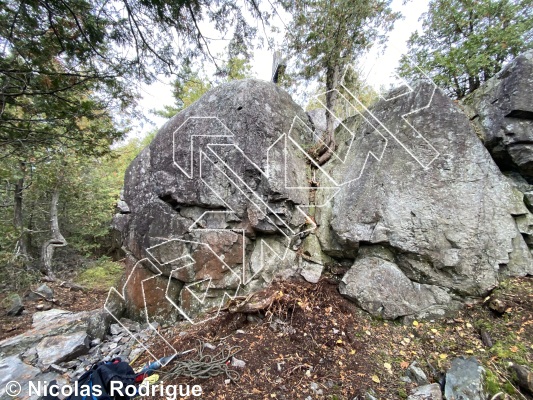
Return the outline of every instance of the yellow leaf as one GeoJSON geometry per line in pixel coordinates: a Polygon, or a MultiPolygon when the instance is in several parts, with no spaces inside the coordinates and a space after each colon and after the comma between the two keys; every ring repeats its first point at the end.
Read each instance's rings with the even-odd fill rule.
{"type": "Polygon", "coordinates": [[[444,359],[443,360],[447,358],[447,354],[442,353],[439,355],[440,359],[444,359]]]}
{"type": "Polygon", "coordinates": [[[468,354],[472,354],[475,352],[472,350],[468,350],[464,352],[468,354]]]}
{"type": "Polygon", "coordinates": [[[467,323],[466,326],[468,328],[472,328],[473,326],[469,323],[467,323]]]}
{"type": "Polygon", "coordinates": [[[432,333],[437,334],[438,332],[438,330],[434,328],[432,328],[431,331],[432,333]]]}
{"type": "Polygon", "coordinates": [[[371,332],[367,330],[367,331],[364,332],[369,336],[371,335],[371,332]]]}
{"type": "Polygon", "coordinates": [[[413,326],[417,327],[419,325],[418,321],[414,320],[416,321],[413,321],[412,325],[413,323],[413,326]]]}
{"type": "Polygon", "coordinates": [[[377,375],[373,375],[372,377],[372,381],[379,384],[380,382],[380,380],[378,376],[377,375]]]}
{"type": "Polygon", "coordinates": [[[356,352],[356,351],[352,349],[350,352],[350,355],[354,355],[356,352]]]}
{"type": "Polygon", "coordinates": [[[389,370],[392,368],[391,364],[389,363],[384,363],[384,367],[389,370]]]}
{"type": "Polygon", "coordinates": [[[343,343],[342,339],[339,339],[335,342],[338,344],[342,344],[343,343]]]}

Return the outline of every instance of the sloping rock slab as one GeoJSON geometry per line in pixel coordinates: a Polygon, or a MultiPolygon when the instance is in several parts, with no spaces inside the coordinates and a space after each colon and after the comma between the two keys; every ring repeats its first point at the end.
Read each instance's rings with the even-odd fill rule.
{"type": "Polygon", "coordinates": [[[48,366],[52,364],[57,364],[64,361],[68,361],[88,352],[90,340],[88,336],[85,332],[77,332],[69,335],[61,335],[44,338],[36,347],[39,364],[46,368],[48,366]]]}
{"type": "MultiPolygon", "coordinates": [[[[38,381],[43,382],[50,382],[50,380],[56,378],[55,374],[51,373],[41,374],[40,369],[31,366],[24,363],[16,356],[11,356],[0,360],[0,399],[12,399],[12,398],[28,400],[38,400],[41,396],[34,394],[29,397],[29,380],[37,384],[38,381]],[[16,396],[10,396],[6,391],[8,388],[7,384],[14,381],[20,383],[20,395],[16,396]]],[[[18,388],[15,386],[10,386],[11,390],[18,388]]]]}
{"type": "Polygon", "coordinates": [[[4,357],[9,355],[18,354],[34,346],[46,337],[68,334],[75,332],[86,331],[88,326],[88,320],[91,316],[93,312],[86,312],[74,313],[62,310],[53,309],[48,311],[38,312],[33,315],[33,324],[31,329],[19,335],[0,341],[0,356],[4,357]]]}

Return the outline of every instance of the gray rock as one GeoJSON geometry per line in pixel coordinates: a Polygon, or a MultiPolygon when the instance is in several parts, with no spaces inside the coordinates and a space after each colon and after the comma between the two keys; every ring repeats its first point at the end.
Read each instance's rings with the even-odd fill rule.
{"type": "Polygon", "coordinates": [[[243,266],[243,254],[260,253],[261,241],[271,236],[286,242],[284,250],[290,244],[285,237],[292,235],[305,224],[305,216],[295,208],[309,204],[309,191],[294,189],[308,186],[308,166],[302,152],[294,145],[288,146],[285,169],[285,142],[282,135],[290,131],[292,140],[302,146],[312,142],[312,129],[298,127],[291,130],[295,116],[306,124],[310,121],[304,111],[281,89],[274,84],[252,79],[231,82],[209,91],[198,101],[172,118],[131,164],[125,175],[124,200],[129,207],[130,214],[120,214],[120,222],[114,226],[122,231],[123,246],[132,254],[127,259],[128,272],[134,273],[125,289],[128,317],[139,319],[144,308],[142,291],[130,283],[145,275],[140,269],[149,270],[150,274],[162,270],[161,289],[145,290],[150,320],[158,315],[169,321],[177,317],[174,306],[164,297],[168,279],[173,270],[176,284],[170,297],[189,315],[193,316],[210,307],[218,306],[226,293],[233,294],[242,282],[257,290],[273,279],[272,266],[279,270],[292,267],[293,254],[282,259],[269,253],[257,271],[251,262],[243,266]],[[147,257],[157,260],[157,269],[144,262],[140,267],[136,262],[147,257]],[[210,212],[214,209],[233,211],[228,213],[210,212]],[[203,154],[200,178],[200,150],[203,154]],[[193,261],[182,265],[184,257],[193,261]],[[172,238],[177,239],[166,243],[163,238],[172,238]],[[229,229],[225,233],[211,229],[229,229]],[[237,232],[245,230],[245,238],[237,232]],[[268,176],[263,172],[268,168],[268,176]]]}
{"type": "Polygon", "coordinates": [[[106,311],[101,309],[90,312],[92,313],[88,318],[87,323],[87,327],[86,331],[90,338],[95,339],[103,339],[106,333],[112,319],[111,315],[106,311]]]}
{"type": "Polygon", "coordinates": [[[452,360],[451,367],[446,373],[445,398],[451,400],[484,400],[488,397],[484,386],[485,370],[474,357],[467,358],[459,357],[452,360]]]}
{"type": "Polygon", "coordinates": [[[123,332],[124,332],[124,329],[118,324],[111,324],[110,327],[110,331],[111,335],[118,335],[123,332]]]}
{"type": "Polygon", "coordinates": [[[497,74],[463,101],[469,110],[470,118],[478,125],[478,131],[497,164],[505,171],[512,170],[518,171],[533,184],[533,59],[533,51],[529,51],[516,58],[497,74]]]}
{"type": "MultiPolygon", "coordinates": [[[[326,118],[327,110],[323,108],[317,108],[319,109],[314,109],[307,112],[307,114],[315,130],[314,135],[314,141],[318,142],[327,129],[327,122],[326,118]]],[[[333,124],[334,130],[340,125],[340,121],[334,118],[333,124]]]]}
{"type": "MultiPolygon", "coordinates": [[[[371,113],[387,127],[378,132],[360,117],[349,118],[336,132],[339,153],[345,157],[344,163],[334,158],[325,168],[343,188],[333,199],[330,211],[321,211],[330,217],[320,219],[318,235],[325,252],[350,258],[360,245],[386,248],[392,257],[394,263],[404,276],[388,267],[389,276],[398,276],[403,284],[397,283],[392,287],[408,290],[415,298],[400,294],[393,295],[392,303],[399,303],[401,310],[390,313],[391,317],[421,312],[428,307],[443,308],[444,302],[454,300],[439,288],[449,289],[456,294],[472,296],[486,295],[504,276],[521,276],[533,273],[533,258],[514,218],[530,214],[521,197],[502,174],[477,136],[464,112],[443,93],[425,82],[417,82],[413,92],[389,101],[377,103],[371,113]],[[369,155],[369,151],[381,156],[381,162],[369,155]],[[401,117],[409,115],[408,122],[419,131],[415,131],[401,117]],[[349,146],[353,132],[355,141],[349,146]],[[413,282],[410,287],[405,279],[413,282]]],[[[367,299],[377,311],[383,292],[379,290],[374,299],[369,292],[367,299]]],[[[357,263],[357,274],[364,274],[364,258],[362,254],[357,263]]]]}
{"type": "Polygon", "coordinates": [[[339,286],[339,290],[341,294],[355,301],[360,307],[374,315],[389,319],[393,319],[409,315],[417,315],[422,313],[427,315],[431,312],[436,315],[444,313],[443,309],[449,305],[451,301],[449,294],[443,289],[437,286],[414,283],[408,278],[396,264],[376,257],[360,258],[344,276],[339,286]]]}
{"type": "MultiPolygon", "coordinates": [[[[29,391],[29,381],[36,381],[36,378],[40,375],[41,371],[37,368],[31,366],[24,363],[16,356],[12,356],[0,360],[0,398],[5,399],[14,398],[6,393],[7,385],[10,382],[18,382],[21,386],[21,395],[27,398],[29,391]]],[[[28,398],[32,400],[41,397],[36,395],[28,398]]]]}
{"type": "Polygon", "coordinates": [[[78,332],[68,335],[61,335],[44,338],[36,347],[39,364],[45,367],[65,361],[69,361],[81,355],[88,353],[90,340],[88,336],[85,332],[78,332]]]}
{"type": "Polygon", "coordinates": [[[415,388],[412,392],[407,398],[407,400],[442,400],[442,393],[439,384],[434,383],[415,388]]]}
{"type": "Polygon", "coordinates": [[[54,293],[52,289],[45,284],[42,284],[40,287],[35,290],[35,292],[41,295],[47,300],[52,300],[54,297],[54,293]]]}
{"type": "Polygon", "coordinates": [[[62,310],[52,309],[53,310],[33,313],[33,323],[31,329],[19,335],[5,339],[0,342],[0,357],[17,354],[34,346],[46,337],[68,334],[76,332],[85,332],[88,325],[88,319],[93,313],[87,312],[74,313],[62,310]]]}
{"type": "Polygon", "coordinates": [[[19,315],[23,312],[24,308],[24,306],[21,297],[17,294],[13,295],[9,298],[9,304],[7,308],[7,314],[10,316],[15,316],[19,315]]]}
{"type": "Polygon", "coordinates": [[[407,376],[416,384],[419,386],[427,385],[430,383],[429,382],[425,373],[424,372],[420,367],[416,361],[414,361],[408,368],[406,372],[407,376]]]}
{"type": "Polygon", "coordinates": [[[302,262],[302,268],[300,273],[305,280],[311,283],[317,283],[320,279],[324,267],[325,266],[311,262],[304,260],[302,262]]]}

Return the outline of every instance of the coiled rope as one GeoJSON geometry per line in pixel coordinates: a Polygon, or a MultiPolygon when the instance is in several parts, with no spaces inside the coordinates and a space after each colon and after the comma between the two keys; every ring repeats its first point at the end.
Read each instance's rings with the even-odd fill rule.
{"type": "Polygon", "coordinates": [[[175,366],[171,371],[163,373],[166,377],[174,378],[172,377],[184,376],[194,378],[206,379],[223,374],[229,379],[237,382],[240,378],[240,373],[229,368],[227,361],[236,354],[242,350],[242,347],[238,346],[229,347],[225,346],[217,353],[213,355],[204,355],[203,352],[205,345],[200,341],[196,357],[190,360],[178,361],[175,366]]]}

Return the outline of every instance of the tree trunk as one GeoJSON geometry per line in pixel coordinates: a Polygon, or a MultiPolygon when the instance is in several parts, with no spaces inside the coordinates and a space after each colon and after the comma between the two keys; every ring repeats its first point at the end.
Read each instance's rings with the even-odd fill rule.
{"type": "Polygon", "coordinates": [[[328,68],[326,72],[326,108],[331,111],[326,113],[326,131],[324,137],[324,145],[318,152],[319,155],[318,164],[322,165],[328,161],[331,157],[336,148],[336,144],[334,136],[334,117],[332,113],[334,113],[337,100],[337,93],[336,89],[338,85],[339,77],[339,65],[335,65],[335,66],[328,68]]]}
{"type": "MultiPolygon", "coordinates": [[[[14,193],[14,218],[13,222],[15,227],[18,231],[19,237],[17,241],[15,251],[15,255],[19,256],[26,260],[28,259],[27,242],[27,237],[24,226],[23,209],[23,199],[24,181],[24,177],[20,177],[15,184],[14,193]]],[[[21,171],[24,175],[24,163],[21,163],[21,171]]]]}
{"type": "Polygon", "coordinates": [[[68,245],[65,239],[62,235],[59,228],[58,214],[59,190],[57,186],[52,195],[50,214],[50,221],[52,238],[45,242],[42,247],[41,256],[41,271],[50,278],[55,279],[52,269],[52,261],[55,248],[68,245]]]}

